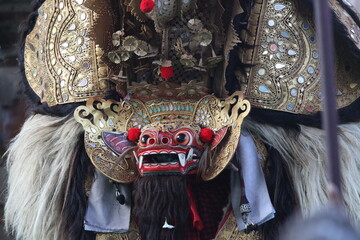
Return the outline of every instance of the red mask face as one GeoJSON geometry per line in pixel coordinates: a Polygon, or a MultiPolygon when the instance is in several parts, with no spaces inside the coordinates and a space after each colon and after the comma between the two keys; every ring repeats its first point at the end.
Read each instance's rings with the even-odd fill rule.
{"type": "Polygon", "coordinates": [[[83,125],[85,132],[84,139],[86,151],[95,167],[105,175],[115,181],[126,183],[133,182],[141,175],[162,174],[190,174],[196,172],[200,162],[201,168],[201,179],[206,180],[211,180],[223,170],[232,158],[238,144],[243,118],[250,112],[250,105],[248,101],[243,99],[243,93],[237,92],[225,99],[219,99],[211,95],[203,96],[198,100],[182,98],[182,88],[179,88],[179,100],[161,99],[144,102],[134,98],[119,102],[97,98],[90,98],[85,106],[79,106],[74,114],[77,121],[83,125]],[[205,159],[204,152],[206,147],[213,159],[205,159]],[[205,164],[207,160],[211,160],[211,164],[205,164]]]}
{"type": "Polygon", "coordinates": [[[178,124],[169,122],[171,123],[163,123],[143,130],[138,141],[138,147],[135,152],[137,161],[137,165],[141,175],[172,174],[190,174],[195,173],[201,156],[204,150],[203,144],[199,139],[200,127],[192,124],[188,124],[180,126],[178,124]]]}

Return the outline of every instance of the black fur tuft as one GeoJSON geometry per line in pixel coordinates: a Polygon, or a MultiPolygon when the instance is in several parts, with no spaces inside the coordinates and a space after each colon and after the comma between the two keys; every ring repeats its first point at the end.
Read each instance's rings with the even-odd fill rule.
{"type": "Polygon", "coordinates": [[[185,231],[189,221],[190,207],[186,187],[186,178],[183,176],[147,176],[136,179],[133,186],[133,215],[138,226],[142,239],[173,240],[179,240],[184,239],[185,231]],[[168,223],[176,226],[174,230],[165,229],[161,228],[164,224],[165,218],[168,223]]]}
{"type": "Polygon", "coordinates": [[[77,153],[73,161],[69,175],[68,185],[64,201],[64,206],[63,206],[61,223],[62,229],[62,239],[67,240],[95,240],[95,234],[91,232],[85,231],[83,226],[87,205],[87,198],[85,190],[85,185],[87,177],[92,173],[93,169],[88,156],[85,149],[84,144],[84,138],[78,140],[77,153]]]}

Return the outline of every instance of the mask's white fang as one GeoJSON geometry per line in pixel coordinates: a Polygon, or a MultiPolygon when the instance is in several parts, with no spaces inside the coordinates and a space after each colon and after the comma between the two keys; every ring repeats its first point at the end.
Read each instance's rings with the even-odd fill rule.
{"type": "Polygon", "coordinates": [[[134,150],[133,152],[134,156],[136,160],[136,163],[139,163],[139,159],[136,154],[134,150]]]}
{"type": "Polygon", "coordinates": [[[185,154],[181,153],[178,154],[179,160],[179,161],[182,167],[184,167],[186,163],[185,156],[185,154]]]}
{"type": "Polygon", "coordinates": [[[191,161],[193,157],[193,149],[191,148],[188,153],[186,160],[187,161],[191,161]]]}
{"type": "Polygon", "coordinates": [[[141,156],[140,157],[139,164],[139,168],[141,168],[143,163],[143,158],[145,157],[141,156]]]}

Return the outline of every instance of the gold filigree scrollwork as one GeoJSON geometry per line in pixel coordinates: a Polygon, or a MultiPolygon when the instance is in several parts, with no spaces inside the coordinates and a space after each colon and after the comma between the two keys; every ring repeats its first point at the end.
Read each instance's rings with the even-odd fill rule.
{"type": "Polygon", "coordinates": [[[250,110],[250,105],[249,101],[245,100],[242,92],[236,92],[225,100],[218,99],[213,96],[207,96],[200,100],[196,111],[194,121],[205,127],[209,127],[215,131],[219,130],[224,127],[228,127],[228,132],[219,144],[213,151],[213,155],[214,157],[206,170],[201,177],[205,180],[210,180],[217,176],[226,166],[234,155],[240,137],[241,127],[243,120],[248,114],[250,110]]]}
{"type": "Polygon", "coordinates": [[[111,100],[107,101],[99,98],[93,98],[88,100],[86,106],[81,106],[76,109],[74,114],[76,120],[82,124],[85,131],[85,148],[94,166],[102,172],[106,176],[115,181],[122,182],[133,182],[139,175],[135,162],[131,154],[121,157],[118,156],[109,149],[104,142],[101,136],[102,132],[124,132],[127,130],[126,125],[126,121],[131,115],[133,111],[130,105],[124,102],[118,102],[111,100]]]}

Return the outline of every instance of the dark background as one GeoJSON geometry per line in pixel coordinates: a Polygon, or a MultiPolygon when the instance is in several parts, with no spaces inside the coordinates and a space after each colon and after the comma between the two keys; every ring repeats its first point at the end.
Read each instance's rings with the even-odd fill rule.
{"type": "Polygon", "coordinates": [[[7,240],[13,239],[6,235],[3,230],[3,207],[6,194],[5,188],[6,184],[6,173],[4,159],[3,155],[10,140],[17,133],[25,118],[25,105],[22,96],[20,85],[19,86],[20,77],[17,60],[17,42],[19,25],[24,22],[31,9],[30,0],[0,0],[0,240],[7,240]]]}

